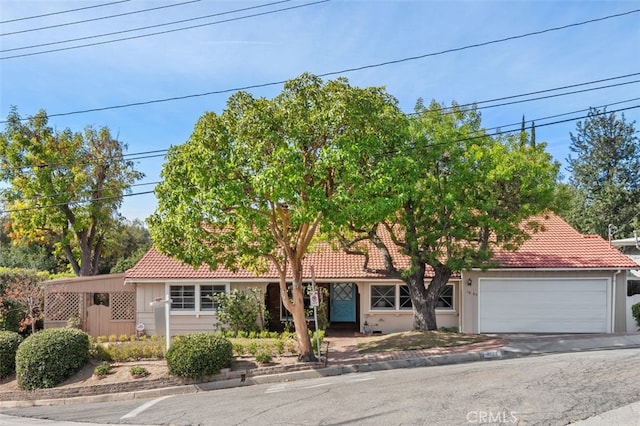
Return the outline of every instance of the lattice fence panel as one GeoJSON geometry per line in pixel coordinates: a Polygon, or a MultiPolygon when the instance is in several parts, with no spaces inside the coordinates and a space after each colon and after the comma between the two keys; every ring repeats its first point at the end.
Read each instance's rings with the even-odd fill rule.
{"type": "Polygon", "coordinates": [[[79,293],[65,292],[57,292],[53,293],[48,293],[46,301],[46,319],[52,321],[66,321],[72,317],[80,317],[80,300],[81,294],[79,293]]]}
{"type": "Polygon", "coordinates": [[[111,320],[135,320],[136,296],[135,292],[116,292],[111,294],[111,320]]]}

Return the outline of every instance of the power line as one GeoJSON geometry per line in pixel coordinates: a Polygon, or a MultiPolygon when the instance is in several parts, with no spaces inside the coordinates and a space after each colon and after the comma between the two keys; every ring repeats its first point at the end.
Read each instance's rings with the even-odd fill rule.
{"type": "MultiPolygon", "coordinates": [[[[0,60],[12,59],[49,53],[107,44],[118,42],[143,38],[198,28],[241,20],[255,17],[268,15],[291,10],[315,5],[332,1],[330,0],[318,0],[313,2],[289,7],[232,18],[222,20],[213,22],[151,33],[98,42],[91,43],[63,48],[53,49],[37,52],[1,57],[0,60]]],[[[0,52],[6,52],[71,42],[119,34],[134,31],[138,31],[150,28],[176,24],[174,23],[184,22],[235,13],[240,11],[258,8],[280,3],[291,1],[292,0],[280,0],[282,1],[225,12],[215,14],[204,17],[193,18],[185,20],[165,24],[161,24],[130,30],[120,31],[106,34],[84,37],[57,42],[53,42],[16,48],[0,50],[0,52]]]]}
{"type": "MultiPolygon", "coordinates": [[[[476,105],[512,99],[555,91],[560,90],[584,86],[609,81],[621,79],[640,75],[640,72],[618,76],[595,80],[548,89],[539,90],[526,93],[495,98],[483,101],[475,102],[459,105],[459,107],[470,107],[476,105]]],[[[489,106],[487,107],[478,107],[478,109],[489,108],[494,106],[489,106]]],[[[454,107],[448,107],[444,109],[451,109],[454,107]]],[[[605,87],[615,87],[613,86],[602,86],[605,87]]],[[[524,100],[521,102],[525,102],[529,100],[524,100]]]]}
{"type": "Polygon", "coordinates": [[[202,0],[190,0],[185,2],[162,6],[135,11],[122,13],[100,17],[87,19],[59,24],[11,32],[0,34],[0,36],[5,36],[37,31],[68,26],[80,24],[119,17],[137,14],[152,11],[186,5],[192,3],[200,2],[202,0]]]}
{"type": "MultiPolygon", "coordinates": [[[[144,192],[124,194],[117,196],[108,196],[95,198],[88,200],[75,202],[59,203],[43,206],[34,206],[0,211],[0,214],[4,214],[30,210],[38,210],[46,208],[57,207],[69,204],[79,204],[88,202],[106,200],[120,197],[129,196],[147,195],[155,191],[144,191],[144,192]]],[[[477,136],[473,136],[466,138],[446,142],[432,143],[431,146],[450,144],[450,143],[469,142],[480,139],[483,139],[492,136],[485,134],[477,136]]],[[[576,117],[538,125],[535,127],[545,127],[583,119],[589,118],[589,114],[585,116],[576,117]]],[[[633,109],[640,108],[640,104],[611,111],[603,111],[595,115],[609,114],[633,109]]],[[[515,129],[511,130],[503,131],[497,135],[501,135],[507,133],[516,133],[522,131],[519,129],[515,129]]],[[[396,153],[394,152],[388,152],[385,154],[390,155],[396,153]]]]}
{"type": "Polygon", "coordinates": [[[8,23],[26,20],[56,15],[68,13],[83,10],[107,6],[127,2],[130,0],[121,0],[113,2],[84,7],[72,9],[56,12],[44,14],[25,17],[2,21],[0,21],[0,24],[8,23]]]}
{"type": "MultiPolygon", "coordinates": [[[[322,73],[317,76],[321,77],[325,77],[349,73],[366,69],[374,68],[436,56],[443,55],[449,53],[502,42],[531,36],[553,31],[558,31],[564,29],[627,15],[639,12],[640,8],[622,13],[566,25],[528,33],[460,47],[389,61],[357,67],[322,73]]],[[[185,95],[159,99],[95,108],[74,111],[62,113],[49,114],[48,117],[56,117],[88,113],[115,109],[119,109],[187,99],[234,92],[267,87],[284,84],[286,80],[280,81],[249,85],[241,87],[218,90],[195,94],[185,95]]],[[[0,121],[1,124],[7,121],[0,121]]]]}
{"type": "MultiPolygon", "coordinates": [[[[558,87],[520,94],[501,97],[472,103],[462,104],[457,107],[462,108],[470,107],[499,100],[513,99],[539,93],[546,93],[559,90],[566,88],[579,87],[592,84],[599,82],[610,81],[636,75],[640,75],[640,73],[632,73],[620,76],[601,79],[558,87]]],[[[482,106],[477,108],[477,110],[492,108],[498,106],[509,105],[554,97],[562,96],[613,87],[640,82],[640,80],[634,80],[636,81],[626,82],[575,91],[540,97],[493,105],[482,106]]],[[[163,149],[135,153],[123,154],[123,160],[131,161],[161,157],[169,150],[163,149]]],[[[577,113],[587,111],[588,109],[574,111],[535,119],[530,121],[544,120],[577,113]]],[[[598,109],[613,105],[634,101],[640,98],[635,98],[594,107],[598,109]]],[[[70,164],[64,163],[56,164],[42,164],[41,167],[50,167],[54,168],[61,167],[66,167],[70,164]]],[[[445,106],[440,109],[445,111],[455,108],[451,107],[445,106]]],[[[487,130],[497,130],[504,126],[498,126],[491,128],[487,130]]],[[[522,123],[512,123],[505,126],[520,125],[522,123]]],[[[417,115],[417,113],[406,113],[407,116],[417,115]]],[[[6,123],[6,120],[0,123],[6,123]]]]}

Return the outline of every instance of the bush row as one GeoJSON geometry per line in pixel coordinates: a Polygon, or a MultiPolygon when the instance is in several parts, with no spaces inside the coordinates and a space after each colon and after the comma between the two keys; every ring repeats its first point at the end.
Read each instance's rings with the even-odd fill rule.
{"type": "MultiPolygon", "coordinates": [[[[169,351],[165,353],[165,339],[130,339],[107,343],[94,342],[86,333],[74,328],[58,328],[44,330],[33,334],[23,341],[19,334],[12,332],[0,332],[0,379],[16,372],[18,385],[22,389],[29,390],[54,387],[73,374],[86,364],[90,356],[108,362],[123,362],[144,359],[159,359],[166,358],[170,374],[195,379],[201,378],[219,373],[221,369],[230,367],[233,356],[252,355],[261,363],[270,362],[273,356],[297,354],[297,343],[294,333],[272,334],[260,340],[253,336],[249,336],[230,339],[221,333],[196,333],[174,338],[169,351]]],[[[315,332],[312,337],[312,344],[317,352],[315,332]]],[[[322,329],[319,336],[321,341],[325,337],[322,329]]]]}

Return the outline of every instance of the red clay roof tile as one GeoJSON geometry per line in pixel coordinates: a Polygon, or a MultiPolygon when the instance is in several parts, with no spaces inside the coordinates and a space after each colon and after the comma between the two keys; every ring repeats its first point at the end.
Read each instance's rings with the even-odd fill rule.
{"type": "MultiPolygon", "coordinates": [[[[540,232],[536,233],[515,252],[501,250],[496,252],[495,258],[500,265],[495,269],[607,269],[614,268],[631,269],[638,267],[632,260],[625,256],[599,236],[580,234],[557,215],[551,214],[549,216],[536,218],[544,224],[544,229],[540,232]]],[[[152,247],[135,266],[126,272],[126,279],[251,279],[255,278],[278,279],[278,273],[272,266],[268,272],[257,275],[250,271],[242,269],[235,272],[224,268],[212,270],[206,265],[194,268],[168,256],[162,254],[152,247]]],[[[324,280],[335,279],[384,278],[382,275],[363,271],[364,256],[358,255],[351,255],[333,250],[328,244],[318,244],[312,253],[308,254],[304,263],[305,277],[309,276],[310,265],[314,266],[315,278],[324,280]]],[[[382,267],[381,258],[372,254],[369,267],[382,267]]]]}

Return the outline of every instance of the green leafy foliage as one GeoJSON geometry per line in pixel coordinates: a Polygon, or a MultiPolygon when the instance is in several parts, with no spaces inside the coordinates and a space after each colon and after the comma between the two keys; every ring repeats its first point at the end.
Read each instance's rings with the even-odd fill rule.
{"type": "Polygon", "coordinates": [[[162,173],[163,180],[156,188],[158,208],[148,221],[155,246],[162,252],[194,266],[207,264],[213,268],[223,265],[233,270],[243,267],[263,271],[269,263],[278,271],[282,288],[286,290],[287,270],[291,270],[292,296],[283,300],[284,305],[292,314],[299,341],[301,359],[314,360],[304,310],[302,262],[319,230],[328,230],[338,222],[345,223],[349,216],[339,212],[346,206],[366,206],[355,189],[364,182],[375,181],[384,185],[389,179],[372,168],[376,158],[385,155],[387,140],[397,138],[404,128],[404,117],[395,99],[380,87],[359,88],[351,86],[345,78],[324,82],[318,76],[304,74],[285,83],[283,91],[273,99],[257,98],[246,92],[238,92],[231,96],[222,114],[209,112],[200,117],[188,142],[170,149],[162,173]]]}
{"type": "Polygon", "coordinates": [[[348,212],[352,223],[337,236],[350,253],[364,255],[367,261],[373,248],[383,256],[384,267],[373,269],[365,261],[364,268],[391,278],[402,279],[408,285],[414,310],[414,329],[437,329],[435,310],[438,297],[454,271],[491,267],[493,251],[498,247],[510,250],[516,249],[539,225],[531,216],[545,212],[554,196],[558,166],[545,151],[545,143],[525,144],[521,136],[488,136],[481,124],[481,118],[475,108],[453,104],[449,107],[433,102],[427,107],[419,100],[414,116],[408,117],[408,137],[386,150],[395,154],[379,158],[375,169],[382,170],[383,184],[363,182],[358,190],[368,195],[369,201],[355,206],[348,212]],[[433,278],[426,284],[424,278],[428,265],[433,271],[433,278]],[[408,256],[411,264],[404,266],[401,256],[408,256]],[[363,247],[362,241],[368,241],[370,245],[363,247]]]}
{"type": "Polygon", "coordinates": [[[95,343],[92,356],[99,359],[117,362],[122,362],[137,361],[143,359],[163,359],[165,355],[165,342],[156,340],[146,340],[142,341],[132,341],[103,343],[95,343]]]}
{"type": "Polygon", "coordinates": [[[571,207],[565,214],[566,219],[582,233],[597,234],[607,239],[609,223],[614,225],[620,233],[617,238],[631,235],[633,229],[632,222],[637,216],[640,203],[640,139],[635,128],[635,122],[627,122],[624,115],[619,118],[613,113],[608,113],[604,110],[592,108],[584,121],[579,121],[576,126],[576,132],[570,134],[571,140],[570,150],[572,154],[567,158],[569,173],[569,184],[573,190],[573,202],[571,207]]]}
{"type": "Polygon", "coordinates": [[[174,340],[166,354],[166,357],[169,374],[194,379],[200,379],[212,375],[218,374],[222,368],[230,368],[233,355],[233,350],[232,343],[226,338],[218,334],[208,333],[193,333],[174,340]]]}
{"type": "Polygon", "coordinates": [[[60,383],[84,366],[89,358],[89,336],[80,330],[69,328],[59,328],[55,329],[45,329],[29,336],[19,346],[16,355],[16,369],[18,386],[24,390],[30,390],[53,387],[60,383]]]}
{"type": "Polygon", "coordinates": [[[235,289],[228,293],[218,293],[213,296],[217,306],[216,310],[219,322],[230,331],[235,332],[242,331],[255,334],[264,329],[264,322],[267,312],[264,302],[264,298],[260,289],[252,288],[245,291],[235,289]]]}
{"type": "Polygon", "coordinates": [[[30,332],[35,332],[38,321],[42,320],[44,316],[44,289],[41,281],[51,278],[49,274],[45,272],[15,268],[0,268],[0,318],[5,329],[22,332],[30,328],[30,332]]]}
{"type": "Polygon", "coordinates": [[[16,353],[19,345],[22,341],[22,337],[18,333],[10,331],[0,331],[0,379],[15,373],[15,363],[16,353]]]}
{"type": "Polygon", "coordinates": [[[640,327],[640,303],[635,303],[637,304],[632,305],[631,309],[633,317],[635,318],[637,326],[640,327]]]}
{"type": "Polygon", "coordinates": [[[148,376],[150,373],[146,368],[139,366],[131,366],[129,370],[130,375],[135,378],[140,378],[148,376]]]}
{"type": "Polygon", "coordinates": [[[111,364],[107,361],[102,362],[102,363],[95,367],[94,371],[94,375],[97,376],[106,376],[111,373],[111,364]]]}
{"type": "Polygon", "coordinates": [[[117,210],[124,196],[134,182],[144,176],[135,170],[133,161],[123,158],[126,145],[112,137],[109,129],[105,127],[98,129],[88,127],[82,132],[74,132],[68,129],[59,132],[49,127],[47,113],[42,110],[24,121],[13,107],[7,118],[5,131],[0,134],[0,182],[5,182],[9,187],[0,191],[6,200],[12,229],[12,239],[27,241],[43,245],[52,245],[57,253],[65,256],[76,275],[97,275],[101,255],[109,250],[110,243],[116,241],[111,234],[117,227],[117,210]]]}

